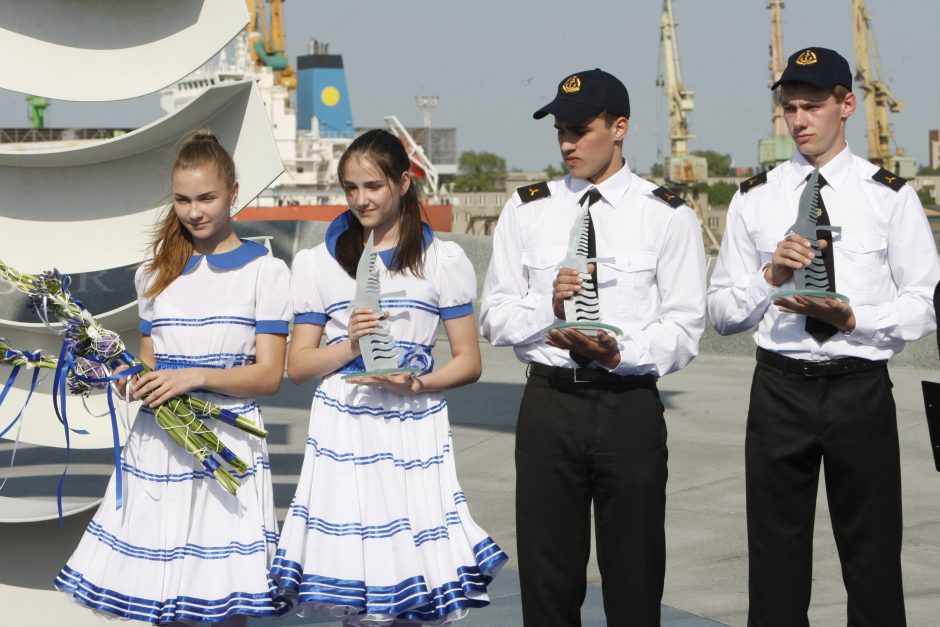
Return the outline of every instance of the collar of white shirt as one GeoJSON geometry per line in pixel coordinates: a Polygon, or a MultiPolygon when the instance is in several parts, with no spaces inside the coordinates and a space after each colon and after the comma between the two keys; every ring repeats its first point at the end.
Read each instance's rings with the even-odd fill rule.
{"type": "Polygon", "coordinates": [[[581,194],[590,187],[595,187],[600,193],[604,201],[614,207],[626,194],[633,180],[633,174],[625,160],[623,167],[607,179],[596,185],[586,179],[576,178],[570,176],[566,177],[566,184],[570,192],[580,198],[581,194]]]}
{"type": "MultiPolygon", "coordinates": [[[[852,166],[853,156],[848,144],[843,150],[827,163],[820,168],[820,172],[829,187],[837,191],[844,182],[852,166]]],[[[799,188],[805,181],[814,168],[801,153],[797,152],[789,163],[788,180],[793,189],[799,188]]]]}

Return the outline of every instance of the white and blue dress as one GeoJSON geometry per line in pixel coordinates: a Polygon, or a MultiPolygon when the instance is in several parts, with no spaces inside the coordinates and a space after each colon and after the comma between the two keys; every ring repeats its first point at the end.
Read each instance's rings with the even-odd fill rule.
{"type": "MultiPolygon", "coordinates": [[[[156,423],[148,407],[141,408],[122,452],[123,506],[117,510],[114,476],[99,508],[71,558],[55,580],[55,586],[81,604],[105,614],[157,624],[175,621],[216,622],[235,615],[268,616],[284,613],[289,605],[277,592],[269,571],[278,538],[266,443],[218,420],[206,419],[205,424],[250,467],[246,475],[236,475],[241,484],[235,496],[226,491],[196,459],[171,440],[156,423]]],[[[151,335],[158,369],[199,367],[227,368],[254,363],[256,333],[287,334],[290,315],[289,272],[284,261],[268,256],[265,246],[245,240],[236,250],[216,255],[191,257],[182,274],[155,298],[142,297],[151,277],[139,269],[136,278],[142,333],[151,335]]],[[[245,416],[263,427],[260,410],[254,399],[199,392],[197,396],[245,416]]]]}
{"type": "MultiPolygon", "coordinates": [[[[398,620],[422,623],[442,623],[461,618],[470,608],[488,605],[487,586],[508,557],[472,519],[457,477],[446,402],[439,392],[404,396],[383,388],[347,383],[342,375],[364,371],[361,357],[326,377],[314,393],[304,461],[298,487],[285,521],[272,572],[278,585],[306,608],[342,617],[351,625],[382,625],[398,620]]],[[[406,296],[380,300],[402,354],[402,365],[417,365],[427,372],[433,370],[432,350],[441,320],[471,315],[476,288],[474,270],[462,249],[455,243],[437,240],[426,225],[424,277],[387,271],[394,250],[379,252],[381,292],[404,290],[406,296]]],[[[336,241],[355,218],[347,211],[329,226],[325,244],[297,253],[291,273],[296,324],[323,325],[327,345],[348,339],[347,326],[356,284],[334,259],[336,241]]]]}

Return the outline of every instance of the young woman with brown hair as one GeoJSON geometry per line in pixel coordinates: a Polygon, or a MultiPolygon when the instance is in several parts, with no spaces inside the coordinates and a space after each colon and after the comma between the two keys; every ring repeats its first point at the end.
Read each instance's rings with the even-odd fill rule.
{"type": "Polygon", "coordinates": [[[260,244],[238,239],[232,227],[231,211],[238,194],[234,161],[214,136],[200,131],[183,142],[172,170],[173,203],[155,235],[152,260],[139,267],[136,278],[141,324],[140,358],[154,369],[130,385],[133,397],[144,402],[123,449],[124,504],[117,510],[114,479],[77,549],[54,583],[79,603],[105,614],[157,624],[184,622],[245,624],[245,616],[267,616],[282,613],[287,605],[276,593],[268,573],[278,536],[266,444],[223,422],[207,419],[204,424],[249,465],[236,495],[229,494],[194,457],[175,444],[154,420],[151,409],[180,394],[189,392],[262,424],[259,407],[252,397],[276,393],[282,380],[290,315],[288,269],[260,244]]]}
{"type": "Polygon", "coordinates": [[[481,359],[471,306],[476,293],[474,269],[458,244],[438,240],[422,221],[420,204],[407,153],[398,138],[381,129],[358,137],[341,157],[338,172],[350,208],[329,226],[324,244],[299,252],[294,261],[292,287],[296,313],[287,373],[295,383],[323,377],[313,396],[307,446],[300,481],[284,526],[273,571],[277,584],[305,607],[343,617],[347,625],[382,625],[397,621],[439,624],[460,618],[472,608],[489,604],[486,588],[507,557],[472,519],[457,479],[446,403],[440,391],[474,382],[481,373],[481,359]],[[420,368],[419,373],[354,376],[365,371],[359,342],[379,324],[380,316],[387,321],[401,355],[401,366],[420,368]],[[376,252],[382,293],[403,290],[404,297],[381,299],[383,312],[351,308],[358,262],[370,232],[376,252]],[[436,370],[431,352],[442,321],[453,359],[436,370]]]}

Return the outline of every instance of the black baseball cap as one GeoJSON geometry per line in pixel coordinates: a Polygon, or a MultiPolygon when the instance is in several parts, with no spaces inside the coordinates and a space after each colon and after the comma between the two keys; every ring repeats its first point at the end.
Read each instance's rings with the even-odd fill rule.
{"type": "Polygon", "coordinates": [[[790,56],[785,69],[780,78],[770,88],[774,89],[782,83],[791,82],[801,82],[823,88],[832,88],[839,84],[850,90],[852,89],[852,74],[847,60],[834,50],[818,47],[810,47],[799,51],[790,56]]]}
{"type": "Polygon", "coordinates": [[[533,118],[539,119],[552,114],[566,121],[577,123],[584,122],[604,111],[616,116],[630,117],[630,105],[627,89],[620,80],[599,68],[570,74],[559,83],[556,98],[534,113],[533,118]]]}

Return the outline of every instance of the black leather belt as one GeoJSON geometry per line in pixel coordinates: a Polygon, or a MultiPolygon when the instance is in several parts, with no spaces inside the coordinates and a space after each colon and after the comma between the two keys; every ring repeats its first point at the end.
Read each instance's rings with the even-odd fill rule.
{"type": "Polygon", "coordinates": [[[786,372],[800,374],[806,377],[823,377],[836,376],[869,370],[886,366],[888,360],[871,360],[855,357],[849,357],[838,359],[819,361],[801,360],[792,358],[758,347],[756,357],[758,362],[786,372]]]}
{"type": "Polygon", "coordinates": [[[528,376],[537,376],[550,380],[548,381],[586,387],[619,388],[638,387],[650,387],[655,388],[657,377],[653,375],[640,375],[620,376],[601,369],[556,367],[533,362],[528,365],[528,376]]]}

